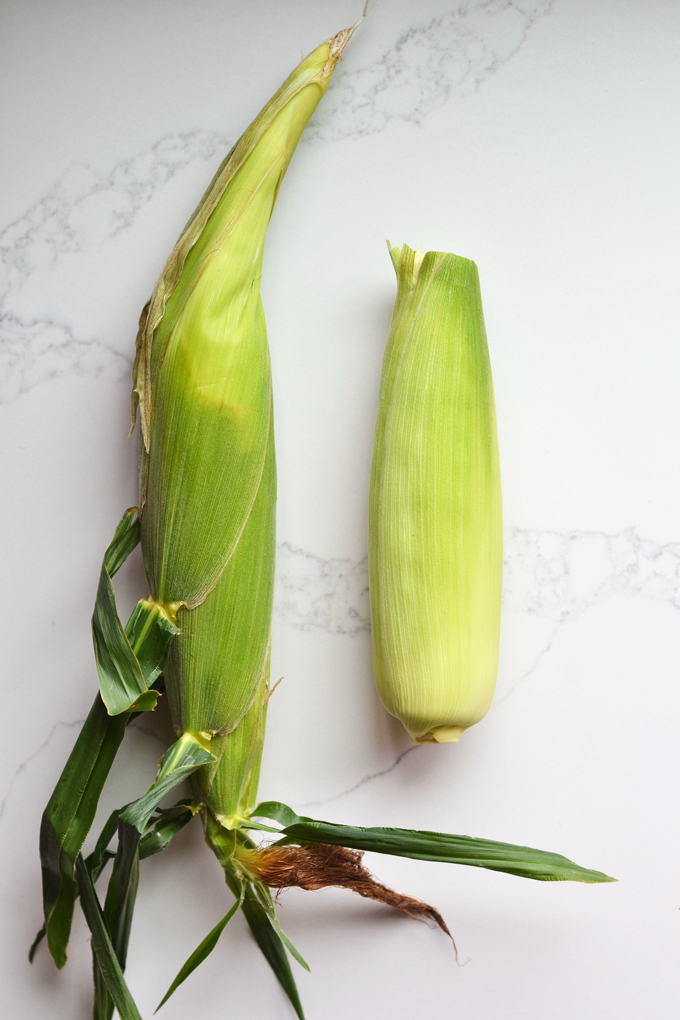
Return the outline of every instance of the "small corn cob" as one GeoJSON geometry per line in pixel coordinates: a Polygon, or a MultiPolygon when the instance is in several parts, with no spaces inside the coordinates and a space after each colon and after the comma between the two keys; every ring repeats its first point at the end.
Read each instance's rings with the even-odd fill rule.
{"type": "Polygon", "coordinates": [[[462,731],[479,721],[490,707],[497,673],[502,567],[502,522],[500,480],[492,383],[476,264],[451,254],[413,251],[405,245],[389,250],[397,274],[398,292],[383,364],[371,474],[369,530],[370,587],[374,669],[378,691],[387,710],[402,721],[415,743],[457,741],[462,731]]]}

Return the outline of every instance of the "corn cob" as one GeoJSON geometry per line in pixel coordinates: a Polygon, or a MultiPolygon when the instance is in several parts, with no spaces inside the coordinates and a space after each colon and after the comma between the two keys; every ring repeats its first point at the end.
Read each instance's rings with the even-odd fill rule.
{"type": "Polygon", "coordinates": [[[195,774],[194,789],[198,802],[228,829],[253,806],[266,700],[274,560],[274,512],[276,491],[270,367],[265,325],[259,291],[264,237],[282,179],[304,127],[324,93],[342,51],[354,29],[348,29],[314,50],[295,70],[230,152],[171,254],[139,325],[133,406],[139,400],[142,429],[140,471],[142,548],[151,597],[175,616],[181,633],[172,645],[164,676],[176,732],[200,734],[208,738],[216,762],[195,774]]]}
{"type": "Polygon", "coordinates": [[[496,679],[499,637],[502,559],[501,495],[493,391],[477,272],[474,262],[446,253],[413,251],[405,245],[389,250],[397,274],[398,290],[383,366],[371,472],[369,534],[370,587],[374,669],[378,692],[387,710],[402,721],[415,743],[456,741],[463,730],[482,719],[490,706],[496,679]]]}

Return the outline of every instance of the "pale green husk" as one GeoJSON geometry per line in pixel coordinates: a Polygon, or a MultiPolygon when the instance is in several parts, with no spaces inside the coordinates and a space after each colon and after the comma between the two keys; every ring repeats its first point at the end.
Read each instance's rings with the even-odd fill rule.
{"type": "Polygon", "coordinates": [[[401,720],[415,742],[450,742],[485,715],[492,699],[497,672],[502,568],[502,526],[500,480],[493,390],[476,264],[451,254],[413,251],[405,245],[390,250],[398,281],[398,293],[384,359],[371,474],[369,548],[374,669],[379,694],[387,710],[401,720]]]}

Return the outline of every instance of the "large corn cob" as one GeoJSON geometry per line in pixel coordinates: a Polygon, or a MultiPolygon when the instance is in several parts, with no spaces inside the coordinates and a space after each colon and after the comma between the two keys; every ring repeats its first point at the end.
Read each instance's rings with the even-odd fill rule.
{"type": "Polygon", "coordinates": [[[371,607],[375,677],[379,693],[387,710],[401,720],[415,742],[451,742],[487,713],[495,687],[499,639],[502,559],[501,495],[493,392],[476,264],[445,252],[416,252],[405,246],[389,249],[398,278],[398,293],[384,359],[371,474],[369,545],[371,607]]]}
{"type": "Polygon", "coordinates": [[[303,129],[325,91],[342,50],[352,33],[350,28],[320,46],[299,65],[231,151],[171,254],[140,323],[134,399],[139,399],[142,425],[141,470],[142,547],[151,596],[175,616],[181,632],[172,646],[164,676],[177,733],[203,734],[217,760],[193,777],[197,800],[228,829],[254,804],[266,702],[274,558],[274,511],[276,492],[270,368],[265,325],[259,291],[264,237],[281,181],[303,129]]]}

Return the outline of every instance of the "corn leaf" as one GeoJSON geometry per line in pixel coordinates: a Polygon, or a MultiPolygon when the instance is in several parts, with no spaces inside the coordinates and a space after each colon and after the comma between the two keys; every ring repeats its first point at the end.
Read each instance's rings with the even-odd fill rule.
{"type": "Polygon", "coordinates": [[[297,988],[286,951],[280,937],[269,916],[259,901],[251,887],[247,885],[241,909],[258,945],[290,1001],[299,1019],[304,1020],[304,1015],[297,988]]]}
{"type": "Polygon", "coordinates": [[[115,1005],[110,995],[104,978],[98,964],[96,955],[93,948],[93,968],[94,990],[92,1020],[112,1020],[113,1013],[115,1005]]]}
{"type": "MultiPolygon", "coordinates": [[[[165,809],[156,808],[155,817],[151,820],[151,825],[140,839],[139,848],[139,859],[143,860],[165,850],[172,839],[193,818],[193,813],[189,805],[191,801],[181,801],[175,806],[165,809]]],[[[118,830],[119,817],[122,809],[117,809],[110,816],[101,832],[94,850],[86,859],[85,863],[95,884],[108,860],[115,858],[115,853],[107,848],[118,830]]]]}
{"type": "Polygon", "coordinates": [[[76,862],[76,875],[83,911],[92,936],[92,948],[105,984],[121,1020],[142,1020],[125,982],[121,968],[116,957],[98,899],[89,873],[80,855],[76,862]]]}
{"type": "Polygon", "coordinates": [[[122,518],[106,551],[102,566],[92,621],[93,639],[102,698],[110,714],[115,715],[125,710],[147,691],[139,664],[117,614],[115,596],[112,583],[112,577],[139,541],[140,532],[138,520],[129,509],[122,518]]]}
{"type": "Polygon", "coordinates": [[[126,510],[117,526],[112,539],[105,553],[104,563],[109,574],[113,577],[140,541],[140,525],[137,507],[132,507],[126,510]]]}
{"type": "Polygon", "coordinates": [[[298,815],[289,806],[277,801],[260,802],[252,812],[252,816],[260,818],[268,818],[278,822],[283,826],[287,826],[304,819],[298,815]]]}
{"type": "MultiPolygon", "coordinates": [[[[124,735],[126,725],[139,711],[153,709],[162,688],[160,676],[172,638],[178,630],[157,606],[143,602],[136,607],[124,632],[116,611],[111,579],[140,540],[140,528],[136,508],[130,508],[123,516],[105,553],[93,623],[95,649],[98,665],[126,662],[129,675],[133,676],[132,699],[111,679],[109,705],[105,703],[100,692],[95,701],[43,815],[40,836],[40,850],[43,879],[43,902],[48,948],[58,968],[64,967],[77,888],[74,879],[74,865],[92,823],[101,792],[124,735]],[[114,652],[107,643],[105,633],[113,633],[114,652]],[[115,648],[124,648],[122,660],[116,658],[115,648]],[[111,707],[119,711],[112,717],[111,707]]],[[[103,682],[100,668],[100,686],[103,691],[108,681],[103,682]]],[[[105,862],[99,861],[97,874],[105,862]]]]}
{"type": "Polygon", "coordinates": [[[116,855],[107,849],[117,830],[120,810],[115,810],[109,817],[102,830],[92,853],[86,858],[85,862],[94,884],[108,861],[116,855]]]}
{"type": "MultiPolygon", "coordinates": [[[[173,638],[179,634],[179,628],[172,622],[158,605],[142,599],[134,609],[125,628],[125,634],[136,657],[146,687],[150,689],[163,671],[173,638]]],[[[147,710],[145,706],[145,694],[130,709],[136,711],[147,710]]],[[[155,707],[155,698],[150,707],[155,707]]]]}
{"type": "Polygon", "coordinates": [[[39,945],[46,936],[47,931],[46,924],[43,925],[38,932],[29,950],[28,957],[29,962],[32,963],[39,945]]]}
{"type": "MultiPolygon", "coordinates": [[[[151,827],[140,840],[138,850],[138,861],[160,852],[166,848],[174,835],[194,816],[186,803],[180,803],[171,808],[157,810],[151,827]]],[[[84,861],[94,883],[108,861],[117,855],[107,848],[118,828],[120,809],[111,814],[101,833],[94,852],[84,861]]],[[[110,1020],[114,1005],[95,957],[94,964],[94,995],[93,1014],[94,1020],[110,1020]]],[[[128,891],[120,919],[113,918],[117,928],[118,944],[113,947],[122,966],[125,962],[135,897],[128,891]]],[[[136,888],[137,861],[131,863],[136,888]]]]}
{"type": "Polygon", "coordinates": [[[133,802],[120,812],[120,821],[127,825],[136,829],[141,836],[161,800],[172,790],[201,766],[214,761],[214,756],[190,734],[185,734],[166,751],[161,760],[157,777],[155,781],[144,796],[133,802]]]}
{"type": "Polygon", "coordinates": [[[154,709],[158,693],[148,688],[161,672],[172,638],[178,631],[157,606],[144,600],[138,604],[125,630],[118,616],[112,578],[124,561],[140,540],[140,527],[135,508],[125,512],[104,555],[92,621],[92,631],[101,695],[111,716],[134,710],[149,710],[154,709]],[[143,655],[144,669],[136,653],[143,655]]]}
{"type": "MultiPolygon", "coordinates": [[[[142,797],[128,805],[118,813],[118,845],[109,882],[103,913],[113,949],[121,969],[125,967],[139,878],[140,841],[160,801],[173,789],[204,764],[213,761],[213,756],[190,735],[185,734],[169,748],[161,760],[157,779],[142,797]]],[[[100,972],[98,956],[95,961],[95,1020],[108,1020],[112,1012],[112,995],[106,975],[100,972]]],[[[102,836],[109,834],[111,818],[102,836]]]]}
{"type": "Polygon", "coordinates": [[[100,794],[123,737],[127,720],[126,716],[110,717],[98,694],[43,815],[40,832],[40,850],[43,884],[43,900],[48,948],[59,970],[64,966],[74,904],[77,894],[74,872],[75,862],[93,821],[100,794]]]}
{"type": "Polygon", "coordinates": [[[190,822],[193,816],[193,812],[186,802],[181,802],[170,808],[157,811],[158,817],[153,821],[153,825],[140,840],[139,849],[139,859],[143,860],[165,850],[174,836],[190,822]]]}
{"type": "Polygon", "coordinates": [[[252,885],[253,891],[266,913],[273,927],[282,943],[300,965],[309,972],[309,966],[288,937],[282,930],[277,918],[271,894],[267,886],[259,882],[254,882],[252,885]]]}
{"type": "Polygon", "coordinates": [[[284,843],[324,843],[368,851],[425,860],[474,866],[543,881],[576,881],[586,883],[599,883],[616,881],[603,873],[583,868],[561,855],[532,848],[483,839],[437,832],[391,828],[367,828],[341,825],[296,815],[289,807],[278,802],[264,802],[253,811],[254,815],[273,819],[283,824],[284,843]]]}
{"type": "Polygon", "coordinates": [[[245,893],[245,884],[241,882],[241,891],[239,897],[227,913],[209,933],[192,954],[182,967],[163,998],[154,1012],[158,1011],[176,990],[190,975],[210,954],[215,948],[222,933],[242,903],[245,893]]]}
{"type": "MultiPolygon", "coordinates": [[[[124,966],[127,941],[138,880],[139,845],[151,818],[163,798],[198,768],[213,760],[213,756],[189,736],[185,735],[166,752],[161,761],[157,779],[142,797],[128,805],[117,814],[118,846],[107,894],[104,913],[120,963],[124,966]]],[[[103,834],[104,839],[109,834],[111,818],[103,834]]],[[[166,832],[165,846],[172,836],[166,832]]]]}
{"type": "MultiPolygon", "coordinates": [[[[137,715],[137,711],[110,717],[101,698],[98,694],[43,815],[40,832],[40,850],[43,885],[43,902],[48,948],[57,967],[61,969],[65,963],[73,910],[77,892],[74,876],[75,861],[92,825],[100,795],[123,738],[126,726],[137,715]]],[[[145,650],[147,640],[158,650],[156,629],[152,626],[139,635],[138,648],[142,661],[151,665],[155,658],[145,650]]],[[[125,548],[122,538],[128,538],[132,530],[128,528],[116,546],[111,542],[120,566],[125,548]]],[[[164,687],[159,676],[148,696],[155,700],[164,687]]],[[[104,862],[100,862],[96,869],[95,880],[104,862]]]]}
{"type": "Polygon", "coordinates": [[[111,937],[113,947],[122,969],[125,969],[127,949],[139,878],[139,860],[138,851],[139,837],[136,830],[122,826],[119,820],[119,840],[104,906],[104,915],[111,937]]]}

